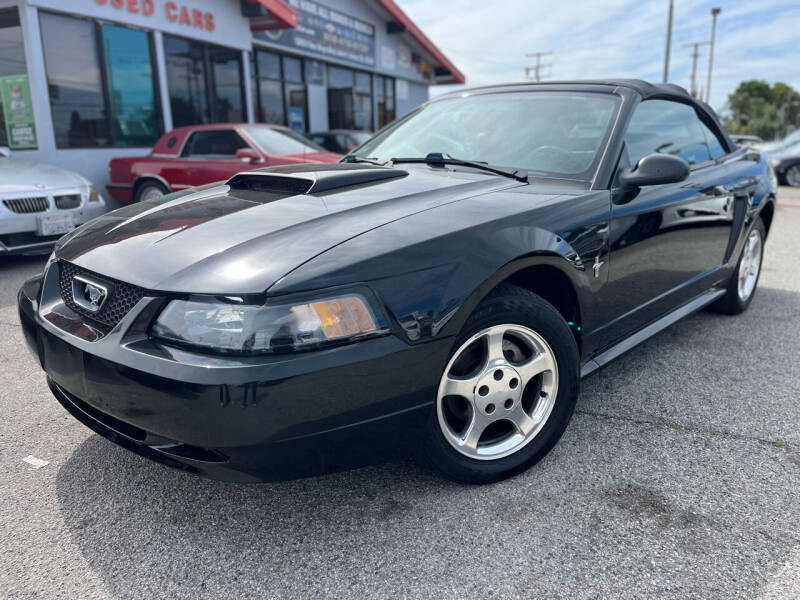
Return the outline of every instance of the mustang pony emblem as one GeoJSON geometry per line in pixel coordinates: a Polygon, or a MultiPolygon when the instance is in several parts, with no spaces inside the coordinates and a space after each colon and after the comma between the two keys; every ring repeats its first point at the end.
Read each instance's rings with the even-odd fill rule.
{"type": "Polygon", "coordinates": [[[86,310],[92,312],[96,312],[101,309],[108,296],[108,289],[99,283],[80,276],[74,276],[72,285],[73,299],[77,305],[86,310]]]}

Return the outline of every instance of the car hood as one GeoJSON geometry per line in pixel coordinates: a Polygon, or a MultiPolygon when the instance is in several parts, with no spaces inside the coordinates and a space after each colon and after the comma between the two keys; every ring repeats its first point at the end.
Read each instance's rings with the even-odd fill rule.
{"type": "Polygon", "coordinates": [[[279,155],[283,158],[291,159],[299,163],[307,162],[312,163],[335,163],[342,159],[342,155],[325,151],[319,151],[319,152],[291,154],[279,155]]]}
{"type": "Polygon", "coordinates": [[[64,187],[89,185],[87,180],[75,173],[50,165],[16,158],[0,157],[0,194],[11,192],[25,192],[29,191],[40,193],[44,190],[64,188],[64,187]]]}
{"type": "Polygon", "coordinates": [[[403,217],[468,197],[522,184],[502,177],[417,166],[402,170],[355,164],[309,164],[263,169],[247,174],[239,174],[227,182],[172,194],[156,201],[135,204],[107,214],[73,231],[58,242],[57,257],[97,273],[153,290],[203,294],[234,295],[263,293],[284,275],[323,252],[362,233],[403,217]]]}

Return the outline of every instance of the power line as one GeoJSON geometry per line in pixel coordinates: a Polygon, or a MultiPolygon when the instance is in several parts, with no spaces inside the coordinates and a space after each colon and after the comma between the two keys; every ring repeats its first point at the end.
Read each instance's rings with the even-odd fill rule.
{"type": "Polygon", "coordinates": [[[527,57],[535,57],[535,65],[529,66],[525,68],[525,74],[526,78],[537,82],[541,81],[542,75],[542,69],[551,67],[553,63],[546,64],[542,64],[541,58],[544,56],[554,55],[552,51],[545,52],[537,52],[524,54],[527,57]]]}

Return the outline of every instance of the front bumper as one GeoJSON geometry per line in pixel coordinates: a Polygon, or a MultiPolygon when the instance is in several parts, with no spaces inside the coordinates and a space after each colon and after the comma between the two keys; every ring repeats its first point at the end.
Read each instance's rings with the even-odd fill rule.
{"type": "MultiPolygon", "coordinates": [[[[55,242],[61,236],[41,237],[36,234],[38,227],[38,217],[44,215],[52,215],[71,214],[75,228],[103,214],[108,210],[104,200],[90,202],[85,199],[89,193],[78,191],[74,193],[79,193],[83,198],[80,206],[74,209],[58,209],[54,207],[52,200],[48,197],[49,208],[43,212],[23,214],[13,212],[0,203],[0,254],[18,254],[47,252],[51,250],[55,242]]],[[[68,195],[72,190],[67,190],[61,195],[68,195]]]]}
{"type": "Polygon", "coordinates": [[[54,324],[53,310],[64,310],[38,297],[49,298],[48,287],[54,283],[51,275],[27,281],[18,294],[18,308],[26,342],[39,360],[55,397],[69,412],[92,429],[124,447],[165,464],[218,479],[242,481],[266,481],[308,476],[410,455],[418,448],[425,422],[433,406],[439,375],[446,361],[451,339],[411,347],[393,335],[313,352],[248,359],[226,358],[191,353],[156,345],[139,332],[138,320],[147,314],[150,299],[144,298],[112,331],[97,341],[88,341],[79,328],[70,333],[54,324]]]}

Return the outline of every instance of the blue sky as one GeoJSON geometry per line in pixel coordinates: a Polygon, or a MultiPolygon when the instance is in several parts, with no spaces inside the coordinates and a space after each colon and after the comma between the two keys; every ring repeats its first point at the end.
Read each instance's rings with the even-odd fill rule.
{"type": "MultiPolygon", "coordinates": [[[[661,82],[665,47],[668,0],[448,0],[444,2],[429,0],[397,0],[401,7],[466,75],[469,86],[523,80],[525,66],[533,60],[523,56],[527,52],[552,51],[549,79],[617,77],[635,77],[661,82]]],[[[709,40],[712,6],[720,6],[711,90],[711,104],[719,110],[740,81],[750,79],[787,82],[800,91],[800,0],[719,0],[715,2],[676,0],[669,80],[689,88],[691,71],[691,48],[683,48],[684,43],[709,40]]],[[[709,46],[701,46],[698,64],[698,82],[705,89],[709,46]]],[[[432,96],[453,86],[439,86],[432,89],[432,96]]]]}

